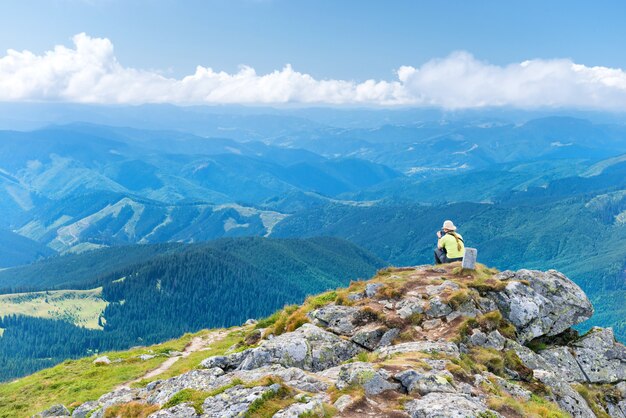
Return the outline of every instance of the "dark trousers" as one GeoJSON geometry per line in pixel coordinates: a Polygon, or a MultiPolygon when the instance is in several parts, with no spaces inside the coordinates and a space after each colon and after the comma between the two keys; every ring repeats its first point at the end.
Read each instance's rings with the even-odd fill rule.
{"type": "Polygon", "coordinates": [[[444,249],[438,248],[434,251],[435,264],[440,264],[449,263],[457,261],[462,261],[462,257],[460,258],[448,258],[446,253],[444,249]]]}

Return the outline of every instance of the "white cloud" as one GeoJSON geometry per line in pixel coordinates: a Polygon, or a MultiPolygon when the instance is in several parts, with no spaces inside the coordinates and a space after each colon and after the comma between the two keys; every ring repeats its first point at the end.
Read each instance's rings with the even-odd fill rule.
{"type": "Polygon", "coordinates": [[[626,72],[619,68],[589,67],[565,59],[531,60],[502,66],[492,65],[478,60],[466,52],[456,52],[443,59],[434,59],[417,68],[409,66],[399,67],[394,80],[369,80],[359,83],[348,80],[318,80],[307,74],[296,71],[289,65],[268,74],[258,75],[252,67],[242,66],[238,72],[232,74],[198,66],[194,74],[179,79],[166,77],[156,72],[123,67],[116,59],[112,42],[107,39],[93,38],[83,33],[73,37],[74,47],[59,46],[39,56],[28,51],[10,50],[0,58],[0,101],[59,101],[93,103],[143,103],[214,104],[218,103],[277,104],[281,103],[390,106],[397,105],[434,106],[449,108],[467,108],[488,106],[543,107],[577,107],[595,109],[626,109],[626,72]]]}

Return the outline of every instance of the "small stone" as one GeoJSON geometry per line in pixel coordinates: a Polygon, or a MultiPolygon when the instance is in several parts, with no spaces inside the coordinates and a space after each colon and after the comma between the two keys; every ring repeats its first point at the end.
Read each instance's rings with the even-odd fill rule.
{"type": "Polygon", "coordinates": [[[539,355],[549,363],[555,371],[558,371],[561,376],[568,382],[588,382],[575,358],[567,347],[555,347],[540,351],[539,355]]]}
{"type": "Polygon", "coordinates": [[[387,329],[385,327],[375,326],[366,326],[355,333],[351,340],[357,344],[370,350],[374,350],[379,344],[387,329]]]}
{"type": "Polygon", "coordinates": [[[107,357],[109,356],[103,356],[96,358],[93,362],[93,364],[98,365],[107,365],[111,363],[111,360],[107,357]]]}
{"type": "Polygon", "coordinates": [[[311,398],[311,396],[310,396],[305,393],[298,393],[294,398],[296,401],[305,403],[309,401],[311,398]]]}
{"type": "MultiPolygon", "coordinates": [[[[438,285],[432,285],[426,286],[426,292],[429,296],[433,296],[442,294],[446,290],[451,291],[455,291],[460,289],[459,285],[454,282],[449,280],[445,280],[444,282],[438,285]]],[[[445,269],[444,272],[445,274],[445,269]]]]}
{"type": "Polygon", "coordinates": [[[281,385],[261,386],[247,388],[241,385],[237,385],[217,395],[206,398],[202,406],[205,412],[204,416],[213,418],[230,417],[244,416],[252,403],[261,398],[277,392],[281,385]]]}
{"type": "Polygon", "coordinates": [[[255,319],[251,318],[252,319],[248,319],[244,324],[244,326],[255,325],[259,322],[255,319]]]}
{"type": "Polygon", "coordinates": [[[414,297],[411,297],[404,299],[396,304],[397,312],[399,316],[403,319],[407,319],[414,314],[420,314],[424,312],[424,302],[414,297]]]}
{"type": "Polygon", "coordinates": [[[378,348],[382,347],[386,347],[392,345],[394,339],[397,338],[400,333],[400,330],[396,328],[393,328],[389,330],[385,332],[385,333],[382,337],[378,345],[378,348]]]}
{"type": "Polygon", "coordinates": [[[469,338],[470,343],[477,346],[483,346],[486,344],[487,340],[487,336],[485,333],[478,329],[473,329],[472,332],[471,336],[469,338]]]}
{"type": "Polygon", "coordinates": [[[291,405],[284,409],[279,411],[272,416],[272,418],[298,418],[302,416],[317,417],[324,417],[325,415],[323,403],[320,399],[314,398],[305,403],[296,403],[291,405]]]}
{"type": "Polygon", "coordinates": [[[147,354],[143,354],[138,357],[143,361],[149,360],[156,357],[155,355],[147,354]]]}
{"type": "Polygon", "coordinates": [[[70,417],[70,412],[64,405],[60,404],[56,404],[38,414],[34,416],[35,418],[58,417],[70,417]]]}
{"type": "Polygon", "coordinates": [[[363,298],[363,294],[361,293],[356,292],[352,292],[348,294],[348,300],[352,301],[356,301],[364,299],[363,298]]]}
{"type": "Polygon", "coordinates": [[[498,330],[494,330],[489,333],[487,337],[487,341],[486,346],[489,348],[493,348],[499,351],[500,351],[505,348],[504,347],[506,342],[506,339],[502,336],[498,330]]]}
{"type": "Polygon", "coordinates": [[[353,401],[352,397],[349,395],[343,395],[337,399],[333,405],[339,412],[343,412],[353,401]]]}
{"type": "Polygon", "coordinates": [[[94,401],[90,401],[82,404],[76,408],[74,410],[72,414],[72,418],[86,418],[89,414],[91,412],[98,408],[99,406],[98,402],[94,401]]]}
{"type": "Polygon", "coordinates": [[[562,379],[552,371],[542,370],[534,370],[534,377],[545,385],[549,387],[558,405],[566,412],[575,417],[587,417],[591,418],[596,416],[589,407],[586,402],[578,392],[573,389],[569,383],[562,379]]]}
{"type": "Polygon", "coordinates": [[[448,371],[443,371],[435,373],[429,372],[423,372],[423,373],[412,370],[406,370],[395,375],[394,377],[399,380],[408,393],[417,393],[421,395],[425,395],[432,392],[454,393],[456,390],[450,382],[454,380],[452,376],[448,371]]]}
{"type": "Polygon", "coordinates": [[[134,394],[133,390],[126,388],[120,388],[108,393],[101,396],[98,400],[98,404],[102,407],[101,410],[104,413],[108,407],[115,405],[127,403],[133,400],[134,394]]]}
{"type": "Polygon", "coordinates": [[[355,323],[359,314],[359,309],[354,307],[337,305],[328,305],[321,308],[311,311],[307,316],[312,319],[315,324],[326,328],[334,333],[348,336],[352,335],[356,327],[355,323]]]}
{"type": "Polygon", "coordinates": [[[452,312],[446,316],[446,322],[450,323],[451,322],[462,316],[464,316],[458,311],[454,311],[452,312]]]}
{"type": "Polygon", "coordinates": [[[383,287],[383,283],[370,283],[366,285],[365,292],[366,297],[371,298],[375,296],[379,288],[383,287]]]}
{"type": "Polygon", "coordinates": [[[435,318],[437,319],[427,320],[422,323],[422,326],[423,330],[428,331],[441,327],[442,323],[441,319],[435,318]]]}
{"type": "Polygon", "coordinates": [[[431,298],[429,302],[429,306],[425,313],[429,316],[435,318],[442,317],[447,315],[452,312],[451,307],[443,302],[438,296],[434,296],[436,297],[431,298]]]}

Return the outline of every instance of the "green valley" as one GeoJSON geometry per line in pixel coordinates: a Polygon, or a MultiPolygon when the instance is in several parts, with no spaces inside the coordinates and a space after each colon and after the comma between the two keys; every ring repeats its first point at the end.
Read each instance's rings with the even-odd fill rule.
{"type": "Polygon", "coordinates": [[[102,287],[94,289],[86,290],[58,290],[0,295],[0,316],[17,315],[64,320],[78,326],[93,329],[103,329],[98,320],[109,303],[102,299],[102,287]]]}

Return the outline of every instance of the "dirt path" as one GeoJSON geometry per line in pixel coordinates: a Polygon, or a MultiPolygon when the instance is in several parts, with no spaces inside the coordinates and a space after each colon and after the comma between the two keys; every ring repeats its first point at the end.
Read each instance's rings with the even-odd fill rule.
{"type": "Polygon", "coordinates": [[[224,338],[228,333],[232,332],[232,328],[231,330],[218,330],[210,333],[203,337],[194,337],[190,343],[183,350],[182,355],[175,357],[169,357],[155,369],[149,371],[142,376],[134,380],[127,382],[116,387],[116,389],[129,388],[132,384],[145,379],[151,379],[161,374],[171,368],[173,364],[174,364],[182,358],[186,358],[192,353],[199,351],[208,350],[212,344],[224,338]]]}

